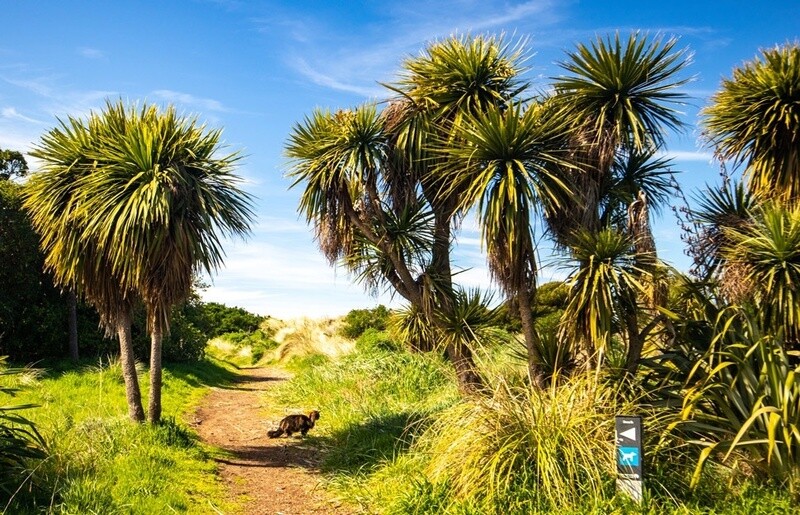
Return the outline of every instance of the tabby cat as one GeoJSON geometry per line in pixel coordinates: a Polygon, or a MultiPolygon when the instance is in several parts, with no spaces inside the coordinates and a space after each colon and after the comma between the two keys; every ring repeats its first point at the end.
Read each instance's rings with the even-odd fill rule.
{"type": "Polygon", "coordinates": [[[266,432],[270,438],[277,438],[284,434],[290,437],[294,432],[300,432],[304,437],[309,430],[315,426],[315,422],[320,418],[320,412],[315,410],[310,412],[308,416],[300,414],[289,415],[282,419],[278,429],[266,432]]]}

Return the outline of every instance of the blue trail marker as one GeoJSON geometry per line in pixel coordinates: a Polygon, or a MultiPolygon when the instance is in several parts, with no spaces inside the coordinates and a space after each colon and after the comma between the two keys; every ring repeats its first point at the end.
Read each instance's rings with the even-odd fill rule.
{"type": "Polygon", "coordinates": [[[640,416],[615,416],[615,432],[617,472],[617,487],[618,491],[624,492],[637,502],[641,502],[642,498],[643,463],[642,434],[642,421],[640,416]]]}

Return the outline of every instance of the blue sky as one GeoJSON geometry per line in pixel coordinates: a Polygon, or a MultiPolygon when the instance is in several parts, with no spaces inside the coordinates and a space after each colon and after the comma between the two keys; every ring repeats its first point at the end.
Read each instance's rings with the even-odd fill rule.
{"type": "MultiPolygon", "coordinates": [[[[227,242],[227,262],[203,297],[278,318],[336,316],[352,309],[390,302],[388,296],[372,299],[343,272],[329,267],[317,250],[310,230],[296,214],[298,191],[288,189],[282,147],[293,125],[316,107],[345,108],[388,95],[378,82],[392,82],[403,58],[418,54],[427,42],[453,34],[504,33],[511,39],[525,38],[532,56],[528,78],[541,90],[559,70],[555,63],[579,42],[587,42],[596,36],[638,30],[675,37],[695,55],[688,72],[695,79],[683,89],[692,99],[685,109],[686,132],[669,138],[669,151],[683,188],[689,192],[718,179],[717,169],[699,138],[697,111],[734,67],[754,57],[760,49],[800,38],[800,0],[761,2],[729,1],[657,2],[540,0],[523,2],[489,0],[321,2],[243,1],[231,0],[135,1],[22,0],[1,2],[4,20],[0,52],[0,147],[25,151],[62,116],[82,116],[103,106],[106,98],[174,104],[186,114],[195,114],[211,126],[224,128],[224,138],[231,150],[240,150],[247,156],[237,172],[246,180],[244,187],[258,198],[252,236],[247,241],[227,242]]],[[[457,241],[457,265],[467,270],[458,277],[465,286],[489,286],[475,221],[466,219],[457,241]]],[[[688,267],[674,218],[666,209],[655,227],[660,256],[682,269],[688,267]]],[[[563,271],[551,266],[544,272],[545,278],[563,276],[563,271]]]]}

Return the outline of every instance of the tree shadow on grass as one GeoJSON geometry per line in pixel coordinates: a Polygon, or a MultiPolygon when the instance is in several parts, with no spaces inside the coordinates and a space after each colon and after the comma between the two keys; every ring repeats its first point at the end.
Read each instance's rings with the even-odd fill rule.
{"type": "Polygon", "coordinates": [[[165,368],[172,375],[193,387],[227,387],[235,384],[243,378],[240,375],[226,367],[221,363],[215,360],[205,359],[199,362],[177,363],[169,363],[165,364],[165,368]]]}
{"type": "Polygon", "coordinates": [[[407,451],[414,438],[424,427],[424,414],[417,412],[402,412],[372,417],[364,423],[349,427],[325,436],[315,438],[324,449],[325,456],[320,468],[325,472],[351,474],[360,470],[368,469],[407,451]]]}
{"type": "Polygon", "coordinates": [[[248,369],[240,369],[240,373],[235,375],[235,378],[231,384],[219,385],[220,388],[245,391],[255,391],[259,392],[264,390],[265,386],[259,386],[259,383],[281,382],[286,380],[286,377],[274,376],[267,376],[252,374],[247,372],[248,369]]]}

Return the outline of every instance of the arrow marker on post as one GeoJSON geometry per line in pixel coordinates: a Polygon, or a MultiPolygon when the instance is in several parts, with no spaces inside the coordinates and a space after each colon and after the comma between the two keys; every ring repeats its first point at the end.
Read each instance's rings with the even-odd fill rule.
{"type": "Polygon", "coordinates": [[[633,441],[637,441],[636,434],[636,427],[631,428],[620,433],[619,432],[619,436],[624,437],[633,441]]]}

